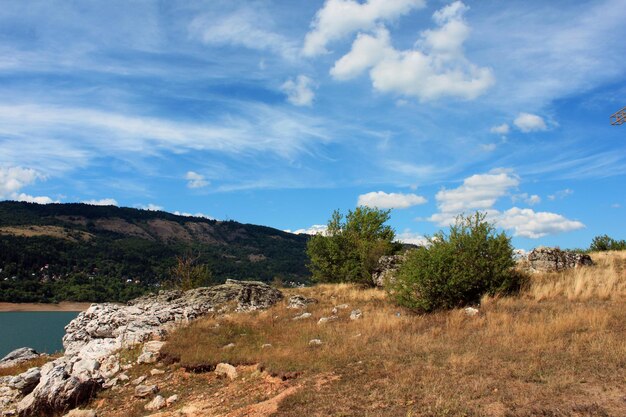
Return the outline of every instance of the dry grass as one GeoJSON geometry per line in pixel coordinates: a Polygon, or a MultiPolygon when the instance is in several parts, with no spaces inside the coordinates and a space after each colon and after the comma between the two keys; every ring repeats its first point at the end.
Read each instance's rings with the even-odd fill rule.
{"type": "MultiPolygon", "coordinates": [[[[263,363],[274,375],[298,378],[284,382],[300,389],[283,399],[274,415],[288,416],[626,416],[626,292],[624,269],[626,253],[592,254],[597,266],[565,273],[534,276],[528,289],[520,297],[483,299],[480,316],[468,317],[461,310],[416,315],[393,306],[382,291],[360,289],[346,285],[322,285],[290,292],[318,298],[320,302],[307,308],[312,318],[296,321],[292,318],[302,311],[287,309],[283,303],[263,312],[208,318],[173,333],[164,349],[170,360],[190,370],[209,370],[220,361],[238,365],[263,363]],[[319,317],[331,315],[332,306],[348,303],[349,309],[339,310],[339,320],[323,325],[316,324],[319,317]],[[349,319],[350,310],[357,308],[363,310],[363,319],[354,321],[349,319]],[[323,340],[322,346],[311,347],[308,343],[313,337],[323,340]],[[319,383],[321,375],[332,376],[325,385],[319,383]],[[236,344],[233,348],[223,349],[230,343],[236,344]],[[260,348],[268,342],[272,348],[260,348]]],[[[199,373],[197,379],[190,377],[178,389],[186,391],[189,398],[211,397],[225,386],[243,395],[248,403],[255,401],[250,376],[231,382],[200,382],[206,373],[199,373]]],[[[241,406],[243,398],[219,400],[220,411],[200,413],[196,415],[225,415],[241,406]]]]}
{"type": "Polygon", "coordinates": [[[80,240],[88,241],[94,236],[92,234],[82,231],[72,230],[57,226],[41,226],[33,225],[31,226],[14,226],[0,227],[0,234],[5,234],[24,237],[46,236],[69,240],[74,242],[80,240]]]}
{"type": "Polygon", "coordinates": [[[31,368],[35,367],[39,367],[53,359],[59,357],[59,355],[54,355],[50,356],[48,355],[44,355],[39,357],[29,360],[18,365],[13,366],[4,368],[0,368],[0,377],[7,376],[17,375],[26,371],[31,368]]]}
{"type": "Polygon", "coordinates": [[[566,298],[571,301],[598,299],[604,300],[613,299],[623,299],[626,295],[626,251],[613,251],[592,253],[591,256],[595,263],[594,267],[584,267],[564,272],[538,275],[533,277],[531,287],[528,291],[528,295],[538,301],[549,299],[566,298]]]}

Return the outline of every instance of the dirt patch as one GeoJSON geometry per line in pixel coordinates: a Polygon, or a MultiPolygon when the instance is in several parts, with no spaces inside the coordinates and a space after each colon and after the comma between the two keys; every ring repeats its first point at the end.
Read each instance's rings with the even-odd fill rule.
{"type": "Polygon", "coordinates": [[[155,239],[143,229],[136,225],[128,222],[123,219],[119,218],[107,218],[105,219],[99,219],[95,221],[96,228],[124,235],[140,237],[146,239],[151,240],[155,239]]]}
{"type": "Polygon", "coordinates": [[[68,229],[57,226],[41,226],[34,225],[30,226],[12,226],[0,227],[0,234],[6,234],[15,236],[28,237],[45,236],[73,241],[73,242],[80,241],[86,241],[92,239],[93,235],[86,232],[68,229]]]}

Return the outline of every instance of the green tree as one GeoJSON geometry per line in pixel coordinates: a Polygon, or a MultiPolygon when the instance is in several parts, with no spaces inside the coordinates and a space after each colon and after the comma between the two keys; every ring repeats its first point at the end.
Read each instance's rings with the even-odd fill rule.
{"type": "Polygon", "coordinates": [[[360,206],[353,211],[349,211],[345,218],[338,210],[334,211],[328,223],[325,235],[317,234],[310,239],[307,245],[307,254],[310,260],[309,267],[314,281],[321,282],[353,282],[372,285],[371,275],[380,256],[392,253],[398,249],[393,242],[395,234],[392,228],[385,224],[389,219],[389,211],[360,206]]]}
{"type": "Polygon", "coordinates": [[[201,264],[198,262],[198,258],[188,254],[186,255],[176,257],[176,263],[171,270],[171,279],[170,283],[173,287],[184,291],[195,288],[212,285],[213,279],[211,272],[206,264],[201,264]]]}
{"type": "Polygon", "coordinates": [[[619,241],[612,238],[605,234],[606,235],[598,236],[594,237],[590,246],[590,251],[599,251],[622,250],[626,250],[626,240],[621,240],[619,241]]]}
{"type": "Polygon", "coordinates": [[[391,283],[389,289],[391,295],[399,305],[425,312],[456,307],[479,302],[483,294],[510,293],[520,289],[524,277],[514,269],[513,249],[508,236],[503,232],[497,234],[493,224],[485,221],[486,213],[476,213],[468,216],[459,215],[447,234],[441,231],[428,239],[429,245],[410,252],[398,272],[395,282],[391,283]]]}

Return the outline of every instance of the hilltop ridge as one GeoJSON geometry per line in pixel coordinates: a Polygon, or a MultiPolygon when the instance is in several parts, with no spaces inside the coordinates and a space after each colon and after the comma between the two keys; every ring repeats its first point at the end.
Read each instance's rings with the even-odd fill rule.
{"type": "Polygon", "coordinates": [[[286,282],[305,282],[308,278],[305,249],[307,236],[288,233],[271,227],[172,214],[166,212],[111,206],[96,206],[78,203],[40,205],[32,203],[6,201],[0,203],[0,301],[26,302],[75,301],[125,301],[163,284],[169,277],[169,271],[178,256],[188,255],[197,258],[197,262],[208,265],[216,282],[222,282],[229,278],[268,281],[279,279],[286,282]]]}

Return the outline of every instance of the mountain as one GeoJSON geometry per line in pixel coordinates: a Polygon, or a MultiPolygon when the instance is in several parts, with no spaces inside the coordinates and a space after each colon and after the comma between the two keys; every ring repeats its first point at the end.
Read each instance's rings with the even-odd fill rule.
{"type": "Polygon", "coordinates": [[[0,201],[0,301],[19,302],[92,301],[124,301],[149,291],[154,291],[166,284],[177,257],[186,256],[195,259],[197,263],[207,265],[215,282],[223,282],[228,278],[267,281],[278,279],[284,282],[306,282],[309,276],[305,251],[307,236],[292,234],[268,227],[234,222],[175,215],[170,213],[112,206],[96,206],[84,204],[53,204],[43,205],[22,202],[0,201]]]}

